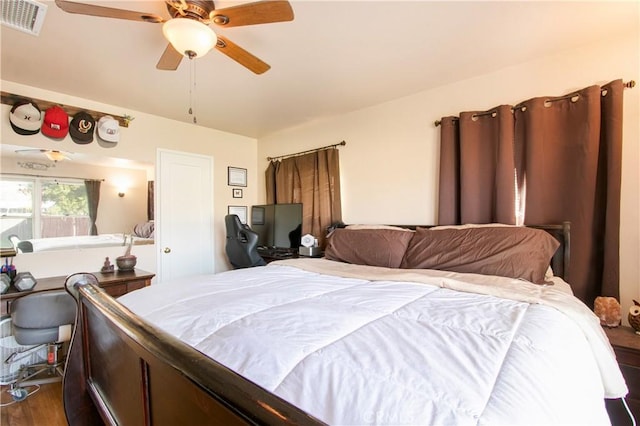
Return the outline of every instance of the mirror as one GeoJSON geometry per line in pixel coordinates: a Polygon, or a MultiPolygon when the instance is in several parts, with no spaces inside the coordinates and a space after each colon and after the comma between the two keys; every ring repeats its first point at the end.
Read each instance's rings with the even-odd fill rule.
{"type": "Polygon", "coordinates": [[[1,148],[0,199],[0,217],[1,247],[9,247],[22,243],[23,250],[19,255],[31,252],[125,245],[125,235],[134,235],[134,244],[153,244],[153,191],[149,192],[149,182],[155,179],[155,165],[103,156],[75,153],[48,154],[40,149],[2,144],[1,148]],[[87,213],[68,213],[76,209],[70,201],[73,188],[82,189],[84,201],[75,203],[87,210],[84,180],[97,180],[101,182],[96,222],[98,235],[90,235],[90,220],[87,213]],[[9,235],[15,235],[14,240],[13,244],[9,239],[9,235]],[[31,213],[43,211],[42,215],[31,213]]]}

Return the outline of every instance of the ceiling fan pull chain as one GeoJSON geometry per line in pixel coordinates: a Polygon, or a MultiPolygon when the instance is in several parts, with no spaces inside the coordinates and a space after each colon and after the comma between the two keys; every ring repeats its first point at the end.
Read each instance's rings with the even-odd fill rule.
{"type": "Polygon", "coordinates": [[[197,120],[196,116],[193,112],[194,108],[194,103],[196,87],[196,64],[194,60],[190,59],[190,67],[191,72],[190,81],[190,103],[189,114],[193,116],[193,123],[197,125],[197,120]]]}
{"type": "Polygon", "coordinates": [[[188,114],[192,116],[193,116],[193,95],[194,79],[193,70],[194,64],[192,59],[190,59],[189,63],[190,69],[189,74],[189,105],[188,114]]]}

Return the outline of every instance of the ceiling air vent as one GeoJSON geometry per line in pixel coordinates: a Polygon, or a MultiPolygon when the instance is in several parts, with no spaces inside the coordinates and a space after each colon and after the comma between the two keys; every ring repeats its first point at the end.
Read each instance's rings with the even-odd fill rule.
{"type": "Polygon", "coordinates": [[[1,23],[6,26],[34,35],[38,35],[42,27],[47,9],[47,5],[33,0],[0,0],[1,6],[1,23]]]}

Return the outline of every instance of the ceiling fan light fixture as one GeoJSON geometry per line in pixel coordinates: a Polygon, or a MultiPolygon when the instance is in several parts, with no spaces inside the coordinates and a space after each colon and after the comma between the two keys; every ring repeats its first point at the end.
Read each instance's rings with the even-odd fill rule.
{"type": "Polygon", "coordinates": [[[178,52],[188,57],[201,57],[205,55],[216,45],[217,37],[214,31],[209,27],[203,23],[193,19],[187,18],[175,18],[169,20],[163,24],[163,33],[165,37],[178,52]]]}
{"type": "Polygon", "coordinates": [[[49,160],[52,161],[57,162],[66,159],[66,156],[62,153],[58,151],[45,151],[44,153],[49,160]]]}

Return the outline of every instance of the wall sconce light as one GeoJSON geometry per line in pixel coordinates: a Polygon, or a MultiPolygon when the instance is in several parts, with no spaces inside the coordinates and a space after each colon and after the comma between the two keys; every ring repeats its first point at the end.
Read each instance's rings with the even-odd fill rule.
{"type": "Polygon", "coordinates": [[[125,176],[113,176],[112,181],[113,189],[119,198],[123,198],[130,189],[132,189],[132,183],[129,177],[125,176]]]}

